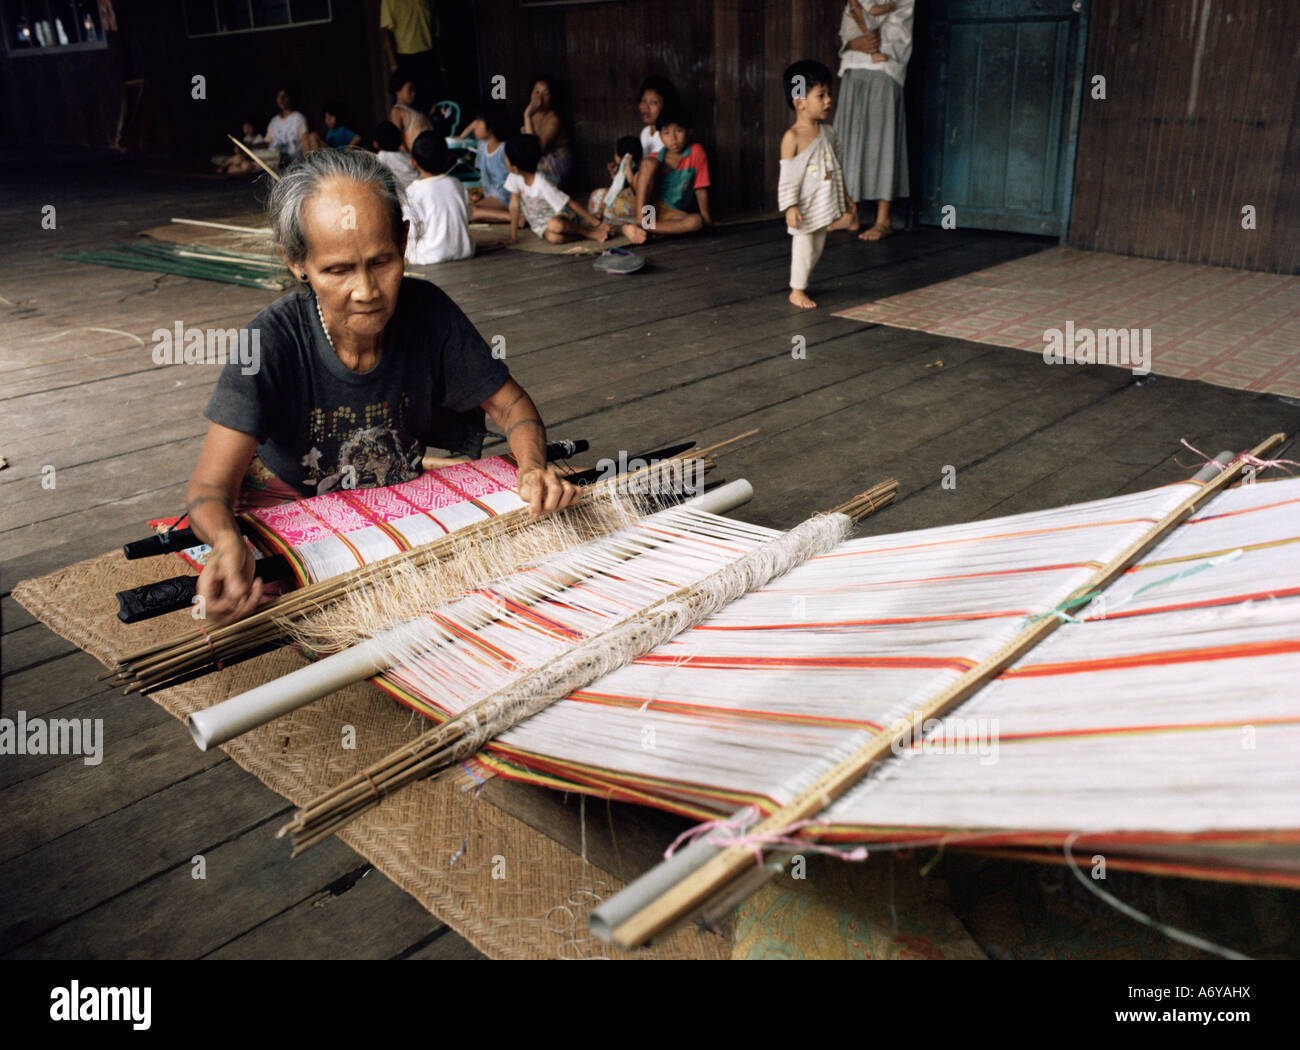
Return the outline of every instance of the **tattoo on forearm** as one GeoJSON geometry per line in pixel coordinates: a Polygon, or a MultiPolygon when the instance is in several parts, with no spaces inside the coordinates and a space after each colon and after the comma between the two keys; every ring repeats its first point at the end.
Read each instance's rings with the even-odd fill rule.
{"type": "Polygon", "coordinates": [[[517,421],[505,430],[504,437],[508,440],[515,429],[522,425],[531,423],[536,425],[544,432],[545,428],[543,423],[539,418],[533,417],[527,417],[517,421]]]}
{"type": "Polygon", "coordinates": [[[186,510],[187,514],[192,514],[195,508],[201,504],[208,502],[216,502],[225,507],[227,511],[233,514],[233,510],[228,500],[221,497],[209,495],[206,495],[197,497],[186,504],[186,510]]]}

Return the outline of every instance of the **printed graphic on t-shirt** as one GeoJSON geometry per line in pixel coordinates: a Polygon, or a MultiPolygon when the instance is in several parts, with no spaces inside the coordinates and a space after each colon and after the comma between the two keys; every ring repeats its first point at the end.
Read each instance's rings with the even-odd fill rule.
{"type": "Polygon", "coordinates": [[[395,416],[386,402],[367,405],[359,415],[351,406],[340,406],[330,413],[315,407],[310,414],[309,434],[313,444],[300,461],[303,470],[302,487],[320,494],[341,489],[381,487],[408,481],[420,474],[424,444],[405,429],[407,399],[404,395],[395,416]]]}

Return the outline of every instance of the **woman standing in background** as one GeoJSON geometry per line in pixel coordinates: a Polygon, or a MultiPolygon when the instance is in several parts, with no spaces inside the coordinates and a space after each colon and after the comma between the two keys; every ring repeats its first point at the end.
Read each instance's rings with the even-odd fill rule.
{"type": "Polygon", "coordinates": [[[844,179],[849,196],[854,202],[876,200],[876,222],[859,234],[860,239],[875,242],[892,234],[891,200],[910,195],[903,86],[912,48],[913,0],[872,4],[858,0],[848,0],[841,24],[841,88],[833,123],[844,149],[844,179]]]}

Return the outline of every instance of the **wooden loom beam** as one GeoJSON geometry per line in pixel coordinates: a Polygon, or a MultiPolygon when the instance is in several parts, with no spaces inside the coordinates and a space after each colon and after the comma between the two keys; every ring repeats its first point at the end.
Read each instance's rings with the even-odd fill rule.
{"type": "MultiPolygon", "coordinates": [[[[908,728],[896,732],[884,731],[833,767],[794,799],[745,833],[758,842],[762,836],[781,834],[798,822],[814,818],[868,774],[876,764],[888,758],[912,725],[945,716],[1054,632],[1063,621],[1054,612],[1029,623],[1001,648],[918,707],[907,718],[908,728]]],[[[755,865],[754,853],[748,845],[730,845],[636,913],[622,921],[609,935],[613,943],[624,949],[639,947],[710,903],[755,865]]],[[[1246,462],[1240,457],[1188,497],[1072,593],[1061,606],[1066,607],[1091,592],[1104,589],[1202,505],[1240,475],[1246,462]]],[[[1262,458],[1286,441],[1287,436],[1278,432],[1250,451],[1250,458],[1262,458]]]]}

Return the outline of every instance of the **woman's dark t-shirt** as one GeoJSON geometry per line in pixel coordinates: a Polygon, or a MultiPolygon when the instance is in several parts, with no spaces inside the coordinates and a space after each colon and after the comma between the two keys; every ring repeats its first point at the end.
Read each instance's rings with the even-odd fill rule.
{"type": "Polygon", "coordinates": [[[510,373],[447,294],[429,282],[404,277],[394,313],[384,333],[382,358],[371,371],[356,374],[345,367],[327,341],[318,317],[314,294],[309,289],[290,293],[264,309],[246,327],[257,334],[260,355],[255,373],[247,376],[238,360],[225,365],[204,414],[210,421],[259,438],[258,457],[275,475],[307,496],[340,488],[365,488],[398,483],[418,475],[425,445],[468,452],[482,431],[482,413],[476,409],[506,382],[510,373]]]}

